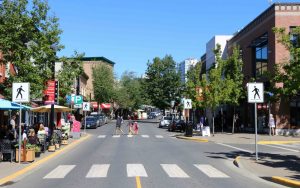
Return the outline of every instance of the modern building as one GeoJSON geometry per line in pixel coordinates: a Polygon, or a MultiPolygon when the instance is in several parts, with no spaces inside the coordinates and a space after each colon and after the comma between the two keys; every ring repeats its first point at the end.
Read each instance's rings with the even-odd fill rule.
{"type": "Polygon", "coordinates": [[[178,67],[178,71],[179,71],[182,83],[186,83],[187,81],[186,75],[188,71],[191,67],[196,65],[198,62],[198,60],[193,58],[189,58],[183,61],[184,62],[179,63],[178,67]]]}
{"type": "MultiPolygon", "coordinates": [[[[239,46],[241,50],[242,59],[244,63],[243,70],[245,78],[245,83],[250,82],[250,80],[254,78],[256,82],[263,82],[265,90],[266,92],[270,87],[270,83],[264,75],[265,72],[274,73],[274,66],[286,62],[290,57],[289,51],[282,45],[278,43],[275,35],[272,30],[274,27],[285,28],[287,32],[291,34],[291,41],[295,36],[292,35],[292,29],[297,26],[300,26],[300,3],[274,3],[229,40],[228,44],[229,52],[230,53],[235,45],[239,46]]],[[[268,105],[269,100],[266,100],[264,104],[258,104],[258,126],[259,130],[268,130],[268,123],[269,110],[276,118],[276,129],[278,133],[287,134],[296,132],[300,133],[300,97],[296,97],[288,101],[282,100],[279,102],[268,105]]],[[[243,122],[246,128],[254,128],[254,105],[249,104],[245,101],[244,105],[240,109],[240,114],[243,122]]],[[[278,86],[283,85],[278,82],[278,86]]]]}
{"type": "Polygon", "coordinates": [[[206,52],[205,56],[206,60],[205,62],[206,70],[207,71],[214,65],[216,61],[216,57],[214,51],[216,48],[218,43],[220,45],[221,49],[221,55],[222,59],[225,59],[227,56],[227,43],[232,37],[232,35],[216,35],[209,40],[206,45],[206,52]]]}

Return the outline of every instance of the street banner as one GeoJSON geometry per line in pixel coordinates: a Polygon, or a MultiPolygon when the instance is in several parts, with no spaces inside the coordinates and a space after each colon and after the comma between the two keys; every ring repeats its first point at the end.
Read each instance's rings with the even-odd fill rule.
{"type": "Polygon", "coordinates": [[[13,83],[12,92],[12,101],[15,102],[22,103],[26,103],[30,102],[30,83],[13,83]]]}

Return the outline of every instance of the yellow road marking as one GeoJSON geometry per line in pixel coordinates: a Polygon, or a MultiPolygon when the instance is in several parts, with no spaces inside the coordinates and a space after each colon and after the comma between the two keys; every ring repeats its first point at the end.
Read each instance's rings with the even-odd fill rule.
{"type": "Polygon", "coordinates": [[[140,178],[139,176],[136,176],[136,187],[138,188],[142,188],[140,178]]]}
{"type": "Polygon", "coordinates": [[[296,143],[300,143],[300,141],[259,141],[258,144],[263,145],[269,144],[267,145],[271,144],[275,144],[273,145],[280,144],[289,144],[296,143]]]}
{"type": "Polygon", "coordinates": [[[1,179],[0,180],[0,185],[1,185],[10,181],[20,176],[33,169],[39,165],[40,165],[53,158],[63,152],[76,146],[77,145],[90,137],[90,135],[88,135],[79,140],[74,141],[73,143],[68,145],[61,150],[59,150],[52,154],[36,162],[35,162],[28,166],[16,172],[1,179]]]}
{"type": "Polygon", "coordinates": [[[282,184],[291,186],[296,187],[300,187],[300,181],[292,180],[286,178],[275,176],[273,176],[272,179],[274,181],[282,184]]]}

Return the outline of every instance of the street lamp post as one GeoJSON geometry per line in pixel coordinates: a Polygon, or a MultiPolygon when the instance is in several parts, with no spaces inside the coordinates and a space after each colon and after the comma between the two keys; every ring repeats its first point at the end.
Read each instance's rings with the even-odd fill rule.
{"type": "MultiPolygon", "coordinates": [[[[51,67],[52,75],[51,77],[52,81],[55,81],[55,64],[56,52],[57,48],[56,44],[53,44],[49,47],[53,50],[54,54],[54,58],[51,63],[51,67]]],[[[54,100],[51,104],[50,119],[50,136],[52,137],[54,126],[54,108],[55,98],[54,100]]]]}

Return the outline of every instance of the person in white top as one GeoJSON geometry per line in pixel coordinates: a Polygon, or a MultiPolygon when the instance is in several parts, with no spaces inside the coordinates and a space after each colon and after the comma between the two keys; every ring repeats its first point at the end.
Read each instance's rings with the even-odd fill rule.
{"type": "Polygon", "coordinates": [[[275,134],[275,126],[276,128],[275,120],[272,114],[270,114],[269,121],[269,126],[271,129],[271,135],[274,136],[275,134]]]}

